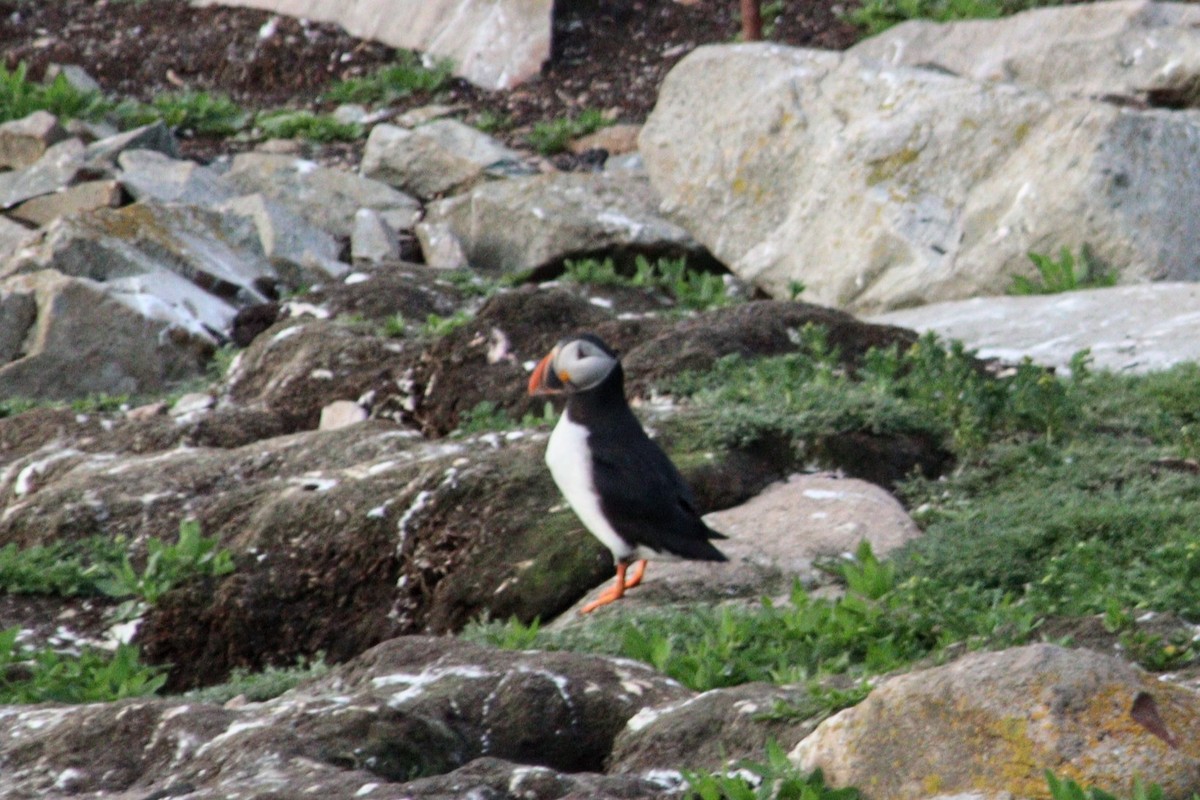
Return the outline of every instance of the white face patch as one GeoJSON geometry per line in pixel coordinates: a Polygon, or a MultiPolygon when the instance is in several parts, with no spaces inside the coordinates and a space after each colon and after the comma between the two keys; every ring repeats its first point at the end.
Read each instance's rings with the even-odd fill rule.
{"type": "Polygon", "coordinates": [[[618,561],[629,559],[636,552],[615,531],[602,513],[598,494],[594,484],[591,452],[588,442],[589,433],[586,427],[570,420],[565,409],[549,439],[545,460],[554,479],[565,499],[587,529],[612,551],[618,561]]]}

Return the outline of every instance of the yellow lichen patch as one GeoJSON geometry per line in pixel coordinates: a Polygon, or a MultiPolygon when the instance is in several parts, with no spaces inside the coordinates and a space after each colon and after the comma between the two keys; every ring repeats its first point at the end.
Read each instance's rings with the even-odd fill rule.
{"type": "Polygon", "coordinates": [[[1031,128],[1030,124],[1026,122],[1022,122],[1014,129],[1013,136],[1014,140],[1017,145],[1022,144],[1030,132],[1031,128]]]}
{"type": "Polygon", "coordinates": [[[919,151],[912,148],[905,148],[885,157],[869,162],[871,167],[867,177],[867,185],[872,186],[892,178],[906,166],[916,161],[919,156],[919,151]]]}
{"type": "Polygon", "coordinates": [[[940,775],[936,773],[932,773],[925,776],[922,782],[922,789],[928,795],[932,796],[940,793],[942,785],[942,779],[940,775]]]}

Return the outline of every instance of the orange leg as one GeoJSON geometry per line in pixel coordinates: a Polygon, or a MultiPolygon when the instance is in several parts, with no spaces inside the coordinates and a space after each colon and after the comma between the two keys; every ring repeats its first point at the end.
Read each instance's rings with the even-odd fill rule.
{"type": "Polygon", "coordinates": [[[626,589],[632,588],[640,584],[647,566],[647,560],[643,559],[637,562],[635,566],[632,574],[625,584],[626,589]]]}
{"type": "Polygon", "coordinates": [[[646,562],[642,560],[635,569],[631,578],[627,583],[626,578],[627,564],[618,561],[616,568],[616,576],[613,586],[607,591],[580,609],[580,614],[587,614],[600,607],[611,603],[623,597],[625,590],[640,583],[645,570],[646,562]]]}

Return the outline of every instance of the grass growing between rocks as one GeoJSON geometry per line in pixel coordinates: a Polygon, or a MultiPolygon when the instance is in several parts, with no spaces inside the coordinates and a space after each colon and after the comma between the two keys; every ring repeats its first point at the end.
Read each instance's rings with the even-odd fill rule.
{"type": "Polygon", "coordinates": [[[1200,464],[1193,460],[1200,451],[1200,367],[1190,364],[1144,378],[1092,372],[1080,356],[1065,380],[1026,363],[997,376],[983,370],[961,347],[926,336],[910,349],[872,352],[854,372],[840,366],[822,331],[811,328],[796,333],[801,353],[753,362],[724,358],[708,373],[682,376],[669,388],[688,403],[684,421],[693,446],[748,441],[780,432],[798,444],[834,431],[919,432],[940,437],[959,459],[954,471],[938,480],[910,478],[900,493],[926,535],[883,563],[867,549],[827,567],[847,590],[841,598],[812,597],[797,587],[789,602],[648,612],[597,618],[585,625],[550,631],[517,624],[478,626],[468,634],[497,644],[609,653],[640,659],[698,691],[757,680],[811,684],[824,711],[856,702],[863,693],[823,691],[831,675],[858,681],[913,665],[938,663],[966,649],[997,648],[1039,640],[1043,628],[1072,631],[1071,620],[1099,619],[1130,656],[1152,669],[1174,669],[1200,661],[1193,625],[1200,621],[1200,464]]]}
{"type": "Polygon", "coordinates": [[[626,275],[620,272],[612,258],[568,260],[564,263],[564,278],[579,284],[605,286],[621,286],[661,291],[673,299],[680,307],[690,310],[703,310],[731,305],[739,300],[728,293],[725,282],[720,275],[688,269],[686,259],[660,258],[654,261],[640,255],[635,258],[633,275],[626,275]]]}
{"type": "MultiPolygon", "coordinates": [[[[225,575],[234,570],[231,552],[219,548],[216,540],[201,536],[198,522],[186,519],[180,526],[178,542],[168,543],[153,537],[146,542],[147,558],[135,566],[123,541],[94,538],[78,542],[19,548],[12,544],[0,548],[0,591],[10,594],[50,594],[64,597],[93,596],[124,600],[111,613],[112,622],[133,619],[159,600],[173,586],[196,577],[225,575]]],[[[21,628],[15,627],[0,631],[0,703],[30,703],[51,701],[71,703],[101,702],[156,693],[166,681],[165,668],[140,664],[137,648],[122,644],[113,651],[88,646],[73,652],[50,648],[33,650],[21,644],[21,628]]]]}

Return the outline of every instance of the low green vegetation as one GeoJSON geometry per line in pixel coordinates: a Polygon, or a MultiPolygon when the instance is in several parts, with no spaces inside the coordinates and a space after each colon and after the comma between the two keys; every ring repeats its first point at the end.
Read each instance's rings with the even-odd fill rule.
{"type": "Polygon", "coordinates": [[[683,309],[702,310],[729,305],[737,301],[727,291],[726,284],[720,275],[688,269],[686,259],[659,258],[653,262],[640,254],[635,260],[635,270],[632,276],[621,273],[612,258],[567,260],[564,265],[564,278],[577,283],[593,285],[612,285],[655,289],[668,295],[683,309]]]}
{"type": "Polygon", "coordinates": [[[948,21],[972,19],[992,19],[1013,14],[1030,8],[1060,4],[1059,0],[864,0],[860,6],[848,12],[846,18],[852,23],[861,27],[867,35],[874,35],[896,24],[912,19],[926,19],[938,21],[948,21]]]}
{"type": "Polygon", "coordinates": [[[60,75],[48,82],[36,83],[27,79],[27,65],[23,62],[10,71],[0,63],[0,122],[23,118],[38,110],[46,110],[64,120],[76,118],[99,119],[110,109],[110,105],[97,93],[80,91],[70,84],[64,76],[60,75]]]}
{"type": "MultiPolygon", "coordinates": [[[[1047,770],[1046,777],[1052,800],[1166,800],[1167,796],[1161,787],[1155,784],[1145,784],[1136,778],[1133,794],[1126,798],[1122,798],[1094,787],[1085,789],[1069,778],[1059,778],[1047,770]]],[[[1200,796],[1193,794],[1190,800],[1200,800],[1200,796]]]]}
{"type": "Polygon", "coordinates": [[[437,61],[430,66],[424,65],[417,54],[409,52],[397,54],[397,63],[384,68],[369,76],[344,80],[337,83],[326,93],[325,100],[340,103],[379,104],[387,103],[416,94],[434,94],[446,87],[452,79],[452,63],[446,60],[437,61]]]}
{"type": "Polygon", "coordinates": [[[544,155],[553,155],[565,151],[571,140],[590,134],[611,123],[599,109],[585,109],[573,117],[563,117],[548,121],[536,123],[527,137],[528,143],[538,152],[544,155]]]}
{"type": "MultiPolygon", "coordinates": [[[[235,569],[230,552],[219,548],[215,539],[202,537],[198,522],[188,519],[180,524],[178,541],[170,544],[153,537],[147,541],[145,561],[138,566],[130,558],[124,541],[96,538],[70,543],[63,542],[21,549],[12,543],[0,549],[0,591],[11,594],[51,594],[61,596],[103,596],[125,600],[112,614],[113,620],[131,619],[159,600],[168,590],[184,581],[203,576],[221,576],[235,569]]],[[[66,702],[73,703],[108,701],[156,693],[166,681],[165,668],[140,664],[136,647],[121,644],[113,651],[88,646],[77,652],[64,652],[50,648],[35,650],[20,643],[20,627],[0,631],[0,703],[66,702]]]]}
{"type": "Polygon", "coordinates": [[[425,322],[421,329],[421,333],[425,336],[433,338],[444,336],[453,331],[468,324],[473,318],[473,314],[467,311],[460,311],[448,316],[444,316],[433,313],[428,314],[425,322]]]}
{"type": "Polygon", "coordinates": [[[519,429],[540,428],[552,427],[557,418],[557,414],[549,401],[544,404],[541,415],[527,413],[519,420],[515,419],[503,409],[499,408],[491,401],[482,401],[460,416],[456,434],[461,435],[468,435],[491,432],[500,432],[519,429]]]}
{"type": "Polygon", "coordinates": [[[255,126],[265,137],[286,139],[299,138],[317,142],[353,141],[364,137],[364,129],[360,124],[340,122],[331,115],[314,113],[306,110],[277,110],[259,114],[255,120],[255,126]]]}
{"type": "Polygon", "coordinates": [[[0,549],[0,591],[16,594],[52,594],[62,596],[106,596],[118,599],[132,598],[153,605],[171,588],[186,580],[203,576],[221,576],[234,570],[231,552],[219,548],[216,540],[202,536],[198,521],[188,519],[180,524],[178,541],[172,544],[151,536],[146,542],[146,560],[140,567],[131,559],[124,541],[96,537],[76,542],[64,542],[21,548],[11,543],[0,549]]]}
{"type": "Polygon", "coordinates": [[[1082,248],[1077,259],[1068,248],[1063,247],[1057,260],[1047,255],[1031,252],[1027,255],[1038,271],[1039,277],[1014,276],[1008,294],[1021,295],[1052,294],[1084,289],[1114,286],[1117,281],[1117,273],[1101,271],[1095,264],[1086,247],[1082,248]]]}
{"type": "Polygon", "coordinates": [[[155,694],[166,681],[165,669],[139,664],[137,648],[120,644],[112,654],[97,648],[85,648],[77,655],[66,655],[50,649],[32,650],[20,644],[20,627],[0,631],[0,704],[56,702],[65,703],[105,702],[131,697],[155,694]]]}
{"type": "Polygon", "coordinates": [[[131,100],[127,100],[117,105],[114,111],[122,128],[130,128],[153,123],[160,120],[170,127],[195,135],[214,136],[230,136],[242,130],[250,120],[250,115],[231,99],[223,94],[200,91],[163,93],[148,104],[131,100]]]}
{"type": "Polygon", "coordinates": [[[1049,619],[1062,631],[1071,620],[1099,617],[1132,657],[1151,669],[1178,668],[1200,662],[1200,649],[1185,624],[1178,635],[1144,630],[1137,621],[1150,613],[1192,624],[1200,622],[1200,543],[1194,523],[1200,516],[1200,485],[1191,467],[1200,415],[1200,367],[1190,364],[1149,376],[1116,375],[1089,369],[1085,353],[1077,356],[1066,379],[1026,363],[998,375],[983,369],[962,347],[927,335],[910,347],[871,351],[852,369],[843,366],[823,330],[810,327],[796,332],[799,353],[749,362],[736,357],[719,360],[711,371],[680,376],[666,388],[686,404],[670,437],[699,449],[785,437],[799,447],[837,431],[922,435],[941,442],[957,458],[957,467],[937,480],[913,475],[899,490],[926,535],[884,562],[863,546],[853,559],[825,566],[846,589],[841,598],[814,597],[797,588],[785,604],[666,610],[597,618],[585,626],[551,631],[510,623],[475,626],[469,634],[502,645],[612,653],[644,661],[697,690],[761,680],[813,686],[819,714],[858,700],[854,692],[823,695],[819,689],[833,675],[858,681],[915,664],[934,664],[963,649],[1007,647],[1037,639],[1049,619]]]}
{"type": "Polygon", "coordinates": [[[300,658],[293,667],[268,667],[258,672],[235,668],[225,683],[188,692],[187,697],[198,702],[223,704],[236,697],[242,697],[251,702],[263,702],[279,696],[306,680],[320,677],[328,673],[330,669],[321,653],[314,658],[310,659],[300,658]]]}

